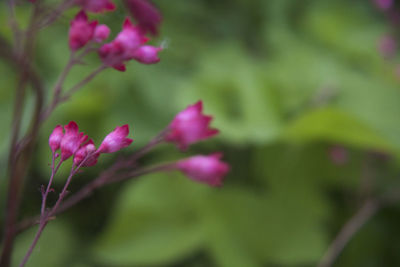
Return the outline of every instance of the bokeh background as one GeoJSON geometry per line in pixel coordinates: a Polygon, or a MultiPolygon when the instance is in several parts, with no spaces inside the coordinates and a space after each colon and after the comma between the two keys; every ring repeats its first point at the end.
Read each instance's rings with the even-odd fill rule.
{"type": "MultiPolygon", "coordinates": [[[[212,188],[192,182],[178,173],[156,174],[104,188],[50,223],[43,235],[28,266],[114,267],[137,266],[219,266],[223,267],[278,266],[315,266],[340,229],[368,198],[377,198],[400,187],[399,166],[400,138],[400,57],[396,50],[398,31],[397,5],[392,8],[393,13],[379,9],[373,1],[361,0],[218,0],[163,1],[155,0],[163,15],[161,34],[152,44],[167,43],[159,64],[148,66],[130,62],[125,73],[107,70],[85,87],[67,103],[62,105],[44,125],[26,184],[21,219],[38,213],[40,204],[40,184],[46,184],[50,173],[50,151],[47,144],[48,135],[54,126],[73,120],[99,144],[104,136],[116,126],[128,123],[133,131],[134,144],[122,153],[130,153],[144,145],[168,124],[177,112],[200,99],[204,101],[205,113],[214,115],[213,125],[222,131],[217,138],[193,146],[184,154],[171,145],[162,145],[142,160],[142,164],[171,160],[195,154],[222,151],[232,168],[222,188],[212,188]]],[[[334,266],[400,266],[400,206],[395,202],[382,207],[351,240],[337,260],[334,266]]],[[[67,34],[69,22],[78,9],[72,9],[56,23],[41,33],[37,47],[36,65],[48,88],[52,86],[68,58],[67,34]]],[[[16,75],[6,63],[0,61],[0,117],[2,128],[0,135],[1,166],[0,197],[1,225],[4,219],[5,179],[10,125],[16,75]]],[[[70,191],[75,192],[113,162],[114,156],[103,156],[97,167],[89,169],[74,179],[70,191]]],[[[110,25],[114,35],[119,31],[126,12],[118,1],[119,7],[116,12],[92,17],[110,25]]],[[[67,81],[67,86],[73,84],[100,64],[97,55],[92,55],[86,65],[75,68],[67,81]]],[[[31,229],[18,236],[14,258],[17,265],[29,246],[36,229],[31,229]]],[[[6,9],[3,0],[0,4],[0,31],[4,36],[11,37],[6,21],[6,9]]],[[[19,19],[26,22],[30,11],[29,4],[18,8],[19,19]]],[[[67,173],[66,167],[57,178],[56,187],[61,187],[67,173]]],[[[26,115],[31,112],[32,103],[27,102],[26,115]]]]}

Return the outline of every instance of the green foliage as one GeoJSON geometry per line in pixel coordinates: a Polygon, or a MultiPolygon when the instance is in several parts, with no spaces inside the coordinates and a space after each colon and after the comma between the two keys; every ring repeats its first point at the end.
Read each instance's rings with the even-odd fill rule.
{"type": "MultiPolygon", "coordinates": [[[[192,153],[223,151],[232,169],[222,188],[210,188],[193,182],[175,173],[155,174],[98,192],[91,199],[77,207],[77,211],[57,218],[57,222],[50,222],[31,261],[33,266],[314,266],[344,222],[356,211],[364,189],[363,178],[371,178],[373,187],[371,195],[397,185],[400,148],[400,101],[399,78],[395,73],[399,57],[384,61],[377,51],[378,38],[389,30],[385,20],[369,1],[345,1],[233,0],[203,1],[157,1],[164,16],[161,38],[153,43],[158,44],[165,39],[169,45],[161,55],[161,62],[151,67],[129,62],[127,72],[123,73],[108,69],[59,108],[44,126],[33,162],[29,186],[24,198],[24,210],[27,217],[40,209],[35,204],[40,196],[37,188],[48,180],[50,155],[47,143],[48,134],[54,126],[73,120],[99,144],[104,136],[117,125],[128,123],[133,130],[133,149],[137,149],[164,128],[178,111],[200,99],[204,101],[205,113],[215,116],[214,126],[222,131],[215,141],[197,145],[185,155],[176,153],[171,145],[149,156],[145,163],[186,156],[192,153]],[[341,146],[346,152],[344,163],[334,163],[331,153],[334,146],[341,146]]],[[[397,206],[390,211],[384,210],[355,237],[338,261],[338,266],[377,266],[386,261],[392,266],[400,266],[400,256],[393,251],[399,246],[394,237],[400,216],[397,206]]],[[[51,88],[68,58],[67,36],[68,20],[76,12],[75,8],[53,26],[46,29],[40,35],[36,62],[41,76],[46,78],[46,87],[51,88]]],[[[15,72],[2,62],[0,70],[4,77],[0,94],[0,120],[7,125],[11,124],[12,90],[16,84],[15,72]]],[[[86,65],[75,68],[67,80],[66,88],[70,87],[96,67],[99,61],[97,56],[91,56],[86,65]]],[[[95,16],[103,23],[109,23],[115,36],[123,20],[123,10],[105,16],[95,16]]],[[[19,236],[14,262],[20,262],[35,229],[19,236]]],[[[1,166],[5,166],[9,137],[8,131],[0,131],[1,166]]],[[[93,177],[98,169],[73,180],[73,188],[78,188],[93,177]]],[[[0,33],[10,39],[11,35],[4,22],[0,27],[0,33]]],[[[0,179],[0,200],[5,195],[5,179],[0,179]]],[[[64,169],[56,179],[56,189],[68,171],[64,169]]],[[[0,18],[5,21],[4,3],[0,3],[0,18]]],[[[102,170],[108,163],[110,156],[100,159],[102,170]]],[[[27,11],[18,10],[22,20],[26,20],[27,11]]],[[[31,113],[28,105],[26,117],[31,113]]]]}

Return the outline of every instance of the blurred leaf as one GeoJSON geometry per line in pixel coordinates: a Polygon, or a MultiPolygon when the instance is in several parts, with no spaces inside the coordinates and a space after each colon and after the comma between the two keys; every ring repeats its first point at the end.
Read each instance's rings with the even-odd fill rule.
{"type": "Polygon", "coordinates": [[[383,136],[355,118],[337,109],[331,108],[322,108],[306,113],[289,124],[283,135],[283,138],[290,141],[310,141],[321,140],[333,142],[344,143],[349,145],[387,151],[391,151],[392,147],[383,136]]]}

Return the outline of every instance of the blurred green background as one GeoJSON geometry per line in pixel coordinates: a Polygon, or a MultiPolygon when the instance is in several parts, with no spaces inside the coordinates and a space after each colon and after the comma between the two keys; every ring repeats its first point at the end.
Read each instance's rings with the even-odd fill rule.
{"type": "MultiPolygon", "coordinates": [[[[163,145],[143,159],[143,165],[200,153],[223,152],[232,169],[222,188],[212,188],[190,181],[178,173],[151,175],[102,189],[49,224],[27,266],[118,267],[133,266],[219,266],[223,267],[260,266],[315,266],[344,223],[355,213],[366,198],[380,195],[400,187],[399,170],[400,140],[400,78],[396,72],[400,63],[400,56],[384,58],[378,50],[379,39],[386,34],[396,35],[398,31],[370,1],[320,0],[210,0],[170,1],[155,0],[164,17],[160,36],[153,44],[167,43],[159,64],[148,66],[130,62],[125,73],[107,70],[75,95],[70,102],[62,105],[44,125],[26,185],[21,218],[37,214],[40,206],[40,184],[46,184],[50,173],[50,151],[47,144],[48,135],[54,126],[73,120],[99,144],[104,136],[118,125],[128,123],[133,131],[134,144],[122,153],[129,153],[141,147],[167,125],[177,112],[200,99],[204,101],[205,113],[214,115],[213,125],[222,131],[217,138],[196,145],[183,155],[171,145],[163,145]]],[[[384,207],[355,235],[336,262],[335,266],[400,266],[400,205],[392,204],[384,207]]],[[[41,32],[37,47],[36,65],[48,88],[52,86],[68,58],[67,36],[69,21],[78,10],[73,8],[55,24],[41,32]]],[[[15,84],[15,72],[1,61],[0,119],[4,128],[0,133],[1,175],[5,177],[12,106],[15,84]]],[[[73,181],[70,191],[75,192],[113,162],[114,156],[103,156],[97,167],[88,169],[73,181]]],[[[126,11],[120,6],[116,12],[92,17],[111,26],[114,36],[120,29],[126,11]]],[[[14,258],[15,267],[25,253],[37,229],[33,228],[18,237],[14,258]]],[[[96,67],[100,60],[93,54],[85,66],[76,67],[66,82],[72,85],[96,67]]],[[[10,34],[6,21],[7,12],[3,1],[0,5],[0,33],[9,38],[10,34]]],[[[27,20],[30,8],[26,4],[17,10],[21,21],[27,20]]],[[[0,180],[0,209],[4,208],[5,178],[0,180]]],[[[57,177],[57,188],[62,186],[67,169],[57,177]]],[[[28,118],[32,104],[27,102],[26,114],[28,118]]],[[[5,219],[1,209],[0,224],[5,219]]]]}

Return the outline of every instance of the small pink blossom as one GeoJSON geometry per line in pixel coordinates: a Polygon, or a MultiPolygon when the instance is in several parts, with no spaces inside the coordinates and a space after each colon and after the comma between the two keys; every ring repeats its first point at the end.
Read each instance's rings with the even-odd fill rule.
{"type": "Polygon", "coordinates": [[[94,31],[98,22],[96,21],[89,22],[88,18],[85,12],[81,10],[71,22],[71,25],[69,31],[69,44],[71,51],[75,51],[81,48],[87,44],[93,37],[94,31]]]}
{"type": "Polygon", "coordinates": [[[103,24],[99,25],[97,25],[94,32],[93,40],[98,43],[100,43],[104,41],[109,37],[110,31],[109,27],[103,24]]]}
{"type": "Polygon", "coordinates": [[[375,5],[380,9],[384,11],[385,11],[391,8],[393,4],[393,0],[374,0],[375,5]]]}
{"type": "Polygon", "coordinates": [[[117,127],[109,134],[105,137],[98,150],[96,151],[99,153],[112,153],[130,145],[131,144],[133,140],[128,138],[125,138],[128,136],[129,132],[129,126],[127,125],[122,125],[124,126],[117,127]]]}
{"type": "Polygon", "coordinates": [[[177,168],[180,170],[190,178],[194,180],[199,182],[208,184],[212,186],[218,186],[222,185],[222,181],[225,176],[229,171],[230,167],[227,163],[219,161],[223,154],[217,153],[206,156],[200,155],[191,157],[180,161],[177,164],[177,168]]]}
{"type": "Polygon", "coordinates": [[[124,0],[125,5],[132,15],[138,22],[138,27],[145,33],[149,32],[154,35],[157,35],[159,26],[161,22],[162,18],[160,13],[158,9],[148,0],[124,0]]]}
{"type": "Polygon", "coordinates": [[[79,166],[84,159],[89,155],[87,154],[92,154],[90,157],[86,159],[84,163],[83,162],[82,167],[88,167],[93,166],[97,163],[99,155],[101,155],[99,153],[95,153],[96,149],[92,140],[90,139],[88,142],[81,146],[74,155],[74,159],[73,161],[75,166],[79,166]]]}
{"type": "Polygon", "coordinates": [[[61,125],[57,125],[54,129],[49,138],[49,145],[51,149],[54,153],[56,151],[60,148],[60,144],[62,139],[64,135],[63,131],[63,127],[61,125]]]}
{"type": "Polygon", "coordinates": [[[90,12],[97,13],[99,13],[107,11],[112,11],[116,9],[116,7],[114,3],[109,0],[76,0],[75,3],[77,5],[81,6],[83,10],[90,12]]]}
{"type": "Polygon", "coordinates": [[[133,54],[133,58],[139,62],[145,64],[154,64],[160,61],[160,59],[158,56],[158,52],[162,50],[162,48],[161,47],[157,47],[146,45],[144,45],[135,50],[135,52],[133,54]]]}
{"type": "Polygon", "coordinates": [[[138,27],[135,27],[127,17],[124,22],[122,30],[112,42],[103,45],[99,50],[99,55],[104,63],[109,66],[113,67],[118,70],[125,70],[124,62],[133,59],[134,54],[137,49],[142,45],[148,41],[148,40],[141,32],[138,27]]]}
{"type": "Polygon", "coordinates": [[[81,144],[82,143],[87,139],[87,135],[83,135],[83,133],[79,133],[79,129],[77,124],[73,121],[71,121],[68,125],[64,126],[65,133],[62,139],[60,144],[61,154],[61,160],[63,161],[67,159],[73,155],[79,148],[81,144]]]}
{"type": "Polygon", "coordinates": [[[388,59],[392,58],[395,54],[396,53],[397,43],[395,39],[390,35],[385,35],[381,37],[379,41],[379,48],[378,46],[379,51],[384,58],[388,59]]]}
{"type": "Polygon", "coordinates": [[[341,146],[335,146],[331,148],[329,152],[332,162],[337,165],[342,165],[348,162],[349,158],[348,151],[347,149],[341,146]]]}
{"type": "Polygon", "coordinates": [[[198,101],[198,102],[194,104],[189,106],[184,110],[177,114],[169,126],[169,131],[165,138],[166,141],[175,143],[181,150],[185,150],[189,145],[216,135],[219,131],[216,129],[209,128],[209,125],[212,120],[212,116],[208,116],[201,113],[203,109],[202,101],[198,101]]]}

